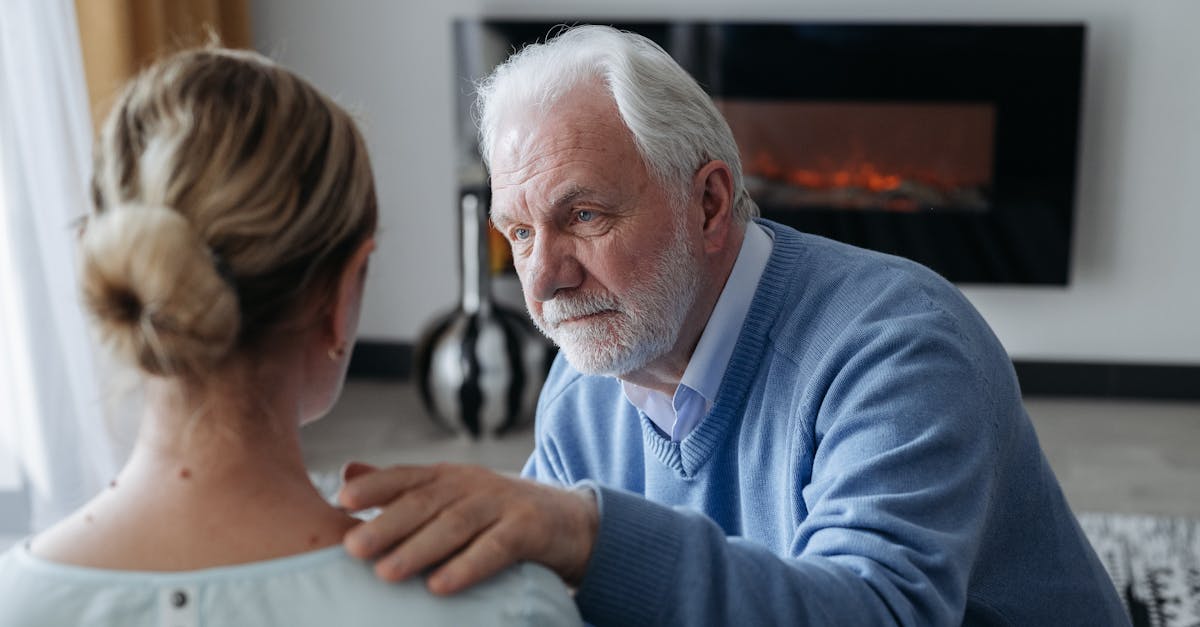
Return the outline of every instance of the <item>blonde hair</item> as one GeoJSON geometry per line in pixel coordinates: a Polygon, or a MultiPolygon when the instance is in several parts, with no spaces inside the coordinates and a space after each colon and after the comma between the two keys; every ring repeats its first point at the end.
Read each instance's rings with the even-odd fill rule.
{"type": "Polygon", "coordinates": [[[202,376],[231,356],[252,349],[310,305],[330,303],[340,272],[359,245],[374,233],[378,214],[375,189],[365,143],[349,115],[310,84],[259,54],[207,47],[179,53],[149,68],[127,86],[104,124],[96,148],[92,192],[95,212],[81,235],[83,296],[104,341],[123,359],[154,375],[202,376]]]}

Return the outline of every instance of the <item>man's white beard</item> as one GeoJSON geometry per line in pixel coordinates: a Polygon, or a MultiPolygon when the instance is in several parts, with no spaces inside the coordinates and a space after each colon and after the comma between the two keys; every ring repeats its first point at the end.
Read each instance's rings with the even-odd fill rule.
{"type": "Polygon", "coordinates": [[[558,296],[542,304],[541,314],[528,311],[539,330],[559,346],[572,366],[583,374],[620,376],[636,371],[670,351],[677,342],[684,320],[694,304],[700,281],[700,273],[694,262],[693,247],[682,226],[677,224],[674,228],[676,235],[669,248],[652,255],[645,277],[632,284],[624,300],[606,291],[558,296]],[[564,321],[591,314],[602,314],[593,318],[571,322],[564,321]]]}

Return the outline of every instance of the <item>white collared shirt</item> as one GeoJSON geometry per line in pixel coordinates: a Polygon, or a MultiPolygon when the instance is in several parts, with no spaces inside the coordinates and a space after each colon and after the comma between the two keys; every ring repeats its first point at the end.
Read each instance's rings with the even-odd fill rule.
{"type": "Polygon", "coordinates": [[[759,281],[764,271],[773,248],[773,238],[770,231],[751,221],[745,230],[743,241],[734,266],[693,353],[673,397],[623,380],[622,388],[628,401],[649,417],[652,422],[675,442],[683,440],[699,423],[712,407],[759,281]]]}

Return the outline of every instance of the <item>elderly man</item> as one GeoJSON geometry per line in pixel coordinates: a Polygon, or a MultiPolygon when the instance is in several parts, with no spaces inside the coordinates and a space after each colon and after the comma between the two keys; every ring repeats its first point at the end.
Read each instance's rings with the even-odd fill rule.
{"type": "Polygon", "coordinates": [[[537,406],[536,448],[523,473],[541,484],[467,467],[351,469],[340,499],[351,508],[385,505],[381,515],[349,532],[345,544],[353,555],[378,557],[377,574],[402,579],[436,564],[427,583],[437,593],[454,593],[517,559],[542,562],[577,587],[576,601],[586,620],[597,624],[1108,625],[1128,623],[1111,582],[1077,525],[1039,448],[1005,351],[961,294],[929,270],[902,259],[857,249],[759,219],[743,186],[737,149],[728,127],[699,86],[652,41],[603,27],[578,27],[514,56],[480,87],[482,151],[491,171],[494,225],[509,239],[531,317],[562,348],[537,406]]]}

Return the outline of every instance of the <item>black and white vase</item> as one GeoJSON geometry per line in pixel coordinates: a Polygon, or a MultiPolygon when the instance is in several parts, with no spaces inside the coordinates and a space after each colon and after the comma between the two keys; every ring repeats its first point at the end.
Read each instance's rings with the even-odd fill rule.
{"type": "Polygon", "coordinates": [[[554,354],[552,347],[536,330],[523,312],[515,312],[494,302],[490,289],[486,189],[466,190],[461,196],[462,252],[461,302],[457,309],[434,320],[422,336],[415,354],[420,391],[426,408],[435,420],[455,431],[477,438],[497,435],[532,418],[537,398],[554,354]]]}

